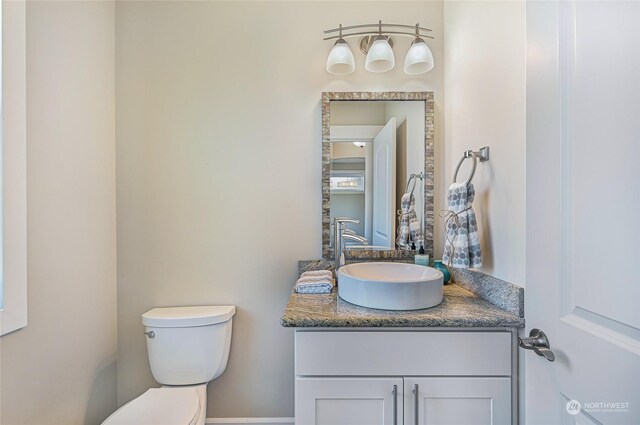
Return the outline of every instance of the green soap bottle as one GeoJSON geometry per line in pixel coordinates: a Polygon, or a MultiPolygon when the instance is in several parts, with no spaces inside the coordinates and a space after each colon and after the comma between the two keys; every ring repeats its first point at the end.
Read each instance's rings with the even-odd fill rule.
{"type": "Polygon", "coordinates": [[[442,281],[446,284],[449,283],[449,282],[451,278],[451,274],[447,267],[443,264],[441,260],[436,260],[438,261],[434,261],[434,268],[441,271],[442,272],[444,276],[444,280],[442,281]]]}

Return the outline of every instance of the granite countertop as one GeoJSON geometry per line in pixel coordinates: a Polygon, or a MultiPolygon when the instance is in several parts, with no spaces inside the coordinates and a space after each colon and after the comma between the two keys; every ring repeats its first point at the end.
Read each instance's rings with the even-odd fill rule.
{"type": "Polygon", "coordinates": [[[365,308],[347,302],[338,297],[336,288],[331,294],[302,294],[292,293],[281,320],[281,325],[285,327],[446,327],[524,327],[524,318],[499,308],[456,284],[444,285],[444,301],[434,308],[410,311],[390,311],[365,308]]]}

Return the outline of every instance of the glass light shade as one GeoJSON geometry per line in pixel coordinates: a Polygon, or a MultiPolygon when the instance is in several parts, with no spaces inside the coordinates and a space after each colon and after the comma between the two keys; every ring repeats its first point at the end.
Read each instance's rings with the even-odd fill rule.
{"type": "Polygon", "coordinates": [[[366,142],[360,141],[356,141],[352,143],[354,144],[352,145],[358,146],[356,147],[362,148],[366,146],[366,142]]]}
{"type": "Polygon", "coordinates": [[[378,36],[369,49],[366,59],[365,68],[368,72],[379,73],[386,72],[392,69],[395,65],[395,60],[392,48],[386,38],[378,36]]]}
{"type": "Polygon", "coordinates": [[[326,69],[328,73],[335,75],[346,75],[355,71],[355,61],[351,50],[345,40],[341,39],[338,39],[331,51],[327,60],[326,69]]]}
{"type": "Polygon", "coordinates": [[[416,38],[411,45],[404,62],[404,70],[406,74],[416,75],[425,73],[434,68],[434,61],[432,53],[424,40],[420,38],[416,38]]]}

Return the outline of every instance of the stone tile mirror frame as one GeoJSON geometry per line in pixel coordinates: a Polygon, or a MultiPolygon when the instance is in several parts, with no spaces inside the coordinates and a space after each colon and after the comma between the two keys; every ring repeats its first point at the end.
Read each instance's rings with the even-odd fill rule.
{"type": "MultiPolygon", "coordinates": [[[[322,254],[325,259],[333,259],[333,251],[330,247],[330,233],[331,229],[330,214],[330,103],[336,101],[425,101],[425,107],[425,162],[424,166],[425,176],[424,187],[425,251],[433,259],[434,191],[434,99],[433,92],[322,92],[322,254]]],[[[370,251],[366,250],[352,250],[344,252],[347,258],[355,258],[363,260],[388,259],[411,259],[415,253],[411,251],[399,250],[370,251]]]]}

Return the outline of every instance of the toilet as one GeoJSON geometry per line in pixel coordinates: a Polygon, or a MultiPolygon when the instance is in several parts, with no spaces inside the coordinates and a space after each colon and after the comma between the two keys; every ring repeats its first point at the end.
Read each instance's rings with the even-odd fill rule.
{"type": "Polygon", "coordinates": [[[163,386],[159,388],[151,388],[137,398],[124,405],[105,420],[102,425],[204,425],[206,416],[206,389],[207,383],[219,377],[226,368],[230,350],[232,327],[232,318],[235,313],[235,306],[193,306],[183,307],[155,308],[143,314],[142,319],[145,329],[149,362],[154,379],[163,386]]]}

